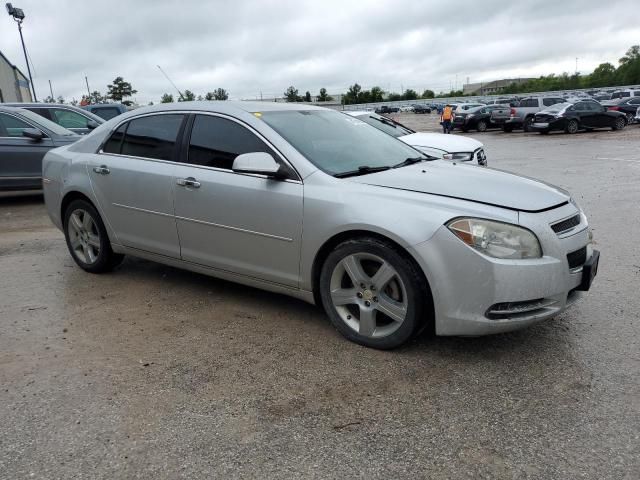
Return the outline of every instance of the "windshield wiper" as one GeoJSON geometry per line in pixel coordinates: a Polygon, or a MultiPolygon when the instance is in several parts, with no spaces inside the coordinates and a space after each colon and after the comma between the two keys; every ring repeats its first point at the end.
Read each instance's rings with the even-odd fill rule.
{"type": "Polygon", "coordinates": [[[343,178],[360,175],[378,172],[390,169],[392,167],[386,166],[374,167],[363,165],[365,166],[360,166],[355,170],[344,172],[334,174],[334,177],[339,178],[343,178]]]}
{"type": "Polygon", "coordinates": [[[421,162],[422,161],[426,161],[430,159],[427,157],[410,157],[401,162],[397,164],[392,166],[391,168],[398,168],[410,165],[421,162]]]}

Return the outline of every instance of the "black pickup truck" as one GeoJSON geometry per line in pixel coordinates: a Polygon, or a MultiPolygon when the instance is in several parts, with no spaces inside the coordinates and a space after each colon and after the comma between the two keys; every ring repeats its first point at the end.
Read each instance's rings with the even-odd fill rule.
{"type": "Polygon", "coordinates": [[[375,109],[375,113],[380,114],[397,113],[401,110],[397,107],[392,107],[388,106],[384,105],[386,106],[381,106],[375,109]]]}

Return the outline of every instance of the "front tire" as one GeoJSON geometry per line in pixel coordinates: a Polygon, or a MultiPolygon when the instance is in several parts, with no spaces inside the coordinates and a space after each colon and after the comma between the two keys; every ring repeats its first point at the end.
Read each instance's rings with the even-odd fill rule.
{"type": "Polygon", "coordinates": [[[513,126],[509,125],[504,125],[503,128],[503,132],[507,133],[511,133],[513,130],[513,126]]]}
{"type": "Polygon", "coordinates": [[[423,278],[414,263],[409,260],[393,245],[375,238],[362,238],[341,243],[327,258],[322,267],[319,287],[322,304],[335,328],[349,340],[365,346],[380,349],[393,349],[405,343],[425,326],[426,305],[430,296],[423,278]]]}
{"type": "Polygon", "coordinates": [[[572,120],[569,120],[565,129],[565,132],[569,134],[573,134],[577,133],[579,127],[578,122],[574,119],[570,119],[572,120]]]}
{"type": "Polygon", "coordinates": [[[110,271],[123,261],[124,256],[113,252],[105,227],[98,212],[92,204],[85,200],[79,199],[71,202],[65,210],[63,223],[66,242],[70,253],[75,262],[84,270],[91,273],[100,273],[110,271]]]}
{"type": "Polygon", "coordinates": [[[487,124],[485,121],[481,120],[477,123],[477,131],[480,132],[485,132],[487,129],[487,124]]]}

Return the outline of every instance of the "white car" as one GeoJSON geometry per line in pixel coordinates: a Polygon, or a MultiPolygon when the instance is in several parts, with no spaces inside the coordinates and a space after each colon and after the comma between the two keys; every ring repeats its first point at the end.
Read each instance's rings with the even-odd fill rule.
{"type": "Polygon", "coordinates": [[[412,112],[414,109],[415,108],[411,105],[403,105],[405,106],[401,106],[400,109],[401,112],[412,112]]]}
{"type": "Polygon", "coordinates": [[[420,150],[430,156],[445,160],[465,162],[475,161],[482,166],[487,166],[487,160],[483,143],[472,138],[456,135],[448,135],[441,133],[416,132],[398,122],[386,117],[366,111],[346,111],[345,113],[369,124],[420,150]]]}
{"type": "Polygon", "coordinates": [[[636,123],[640,123],[640,108],[639,106],[636,112],[635,119],[636,123]]]}

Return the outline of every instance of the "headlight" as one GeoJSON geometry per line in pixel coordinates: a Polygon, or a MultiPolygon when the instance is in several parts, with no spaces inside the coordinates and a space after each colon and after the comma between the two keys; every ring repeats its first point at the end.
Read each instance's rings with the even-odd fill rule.
{"type": "Polygon", "coordinates": [[[472,114],[468,114],[466,118],[468,119],[471,118],[472,118],[476,115],[472,114]]]}
{"type": "Polygon", "coordinates": [[[491,257],[505,259],[516,259],[539,258],[543,255],[538,238],[529,230],[510,224],[473,218],[461,218],[452,221],[446,225],[458,238],[471,247],[491,257]]]}
{"type": "Polygon", "coordinates": [[[473,154],[472,152],[460,152],[456,153],[447,153],[443,155],[443,158],[447,160],[451,160],[468,161],[472,160],[473,154]]]}

